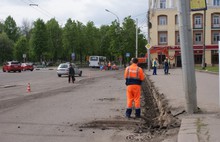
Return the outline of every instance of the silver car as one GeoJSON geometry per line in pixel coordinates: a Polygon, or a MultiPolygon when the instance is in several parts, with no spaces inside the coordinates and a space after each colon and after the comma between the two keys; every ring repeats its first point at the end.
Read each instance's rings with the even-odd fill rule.
{"type": "MultiPolygon", "coordinates": [[[[71,63],[62,63],[58,66],[57,70],[57,74],[59,78],[60,77],[63,75],[68,75],[69,71],[69,64],[71,63]]],[[[71,62],[73,69],[74,67],[75,75],[82,76],[82,70],[81,70],[73,63],[72,64],[71,62]]]]}

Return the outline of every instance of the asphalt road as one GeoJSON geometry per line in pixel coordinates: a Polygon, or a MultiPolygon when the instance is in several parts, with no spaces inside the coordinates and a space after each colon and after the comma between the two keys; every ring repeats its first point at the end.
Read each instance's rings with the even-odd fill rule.
{"type": "Polygon", "coordinates": [[[100,71],[96,69],[83,69],[83,77],[76,77],[76,82],[73,84],[67,82],[67,77],[58,78],[55,70],[50,70],[44,69],[32,72],[12,73],[0,73],[0,89],[1,97],[0,101],[1,105],[0,110],[0,142],[37,142],[41,141],[46,142],[96,142],[121,142],[130,140],[131,141],[139,137],[139,135],[132,133],[136,125],[135,121],[128,121],[123,116],[126,103],[125,88],[123,76],[123,71],[100,71]],[[27,83],[31,83],[31,93],[26,92],[27,83]],[[12,86],[7,88],[6,86],[12,86]]]}

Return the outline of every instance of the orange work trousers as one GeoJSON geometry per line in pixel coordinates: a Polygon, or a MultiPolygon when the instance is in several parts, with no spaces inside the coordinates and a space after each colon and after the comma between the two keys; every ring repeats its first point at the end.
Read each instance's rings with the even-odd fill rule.
{"type": "Polygon", "coordinates": [[[141,86],[139,85],[129,85],[128,84],[126,93],[127,97],[127,108],[132,108],[132,104],[134,101],[135,108],[138,109],[140,108],[140,102],[141,90],[141,86]]]}

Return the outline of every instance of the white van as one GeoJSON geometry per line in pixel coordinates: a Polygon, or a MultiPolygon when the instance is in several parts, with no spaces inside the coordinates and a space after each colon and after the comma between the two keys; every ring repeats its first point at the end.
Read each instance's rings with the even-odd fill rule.
{"type": "Polygon", "coordinates": [[[104,56],[90,56],[89,59],[89,67],[98,67],[99,69],[99,67],[104,65],[106,62],[106,57],[104,56]]]}

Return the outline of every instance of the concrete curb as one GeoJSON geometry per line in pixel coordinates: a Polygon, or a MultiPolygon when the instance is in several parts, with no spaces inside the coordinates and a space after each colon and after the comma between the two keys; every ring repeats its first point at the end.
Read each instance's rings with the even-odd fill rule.
{"type": "Polygon", "coordinates": [[[183,118],[182,120],[180,129],[178,135],[178,142],[198,142],[197,130],[196,121],[198,121],[194,118],[183,118]]]}

